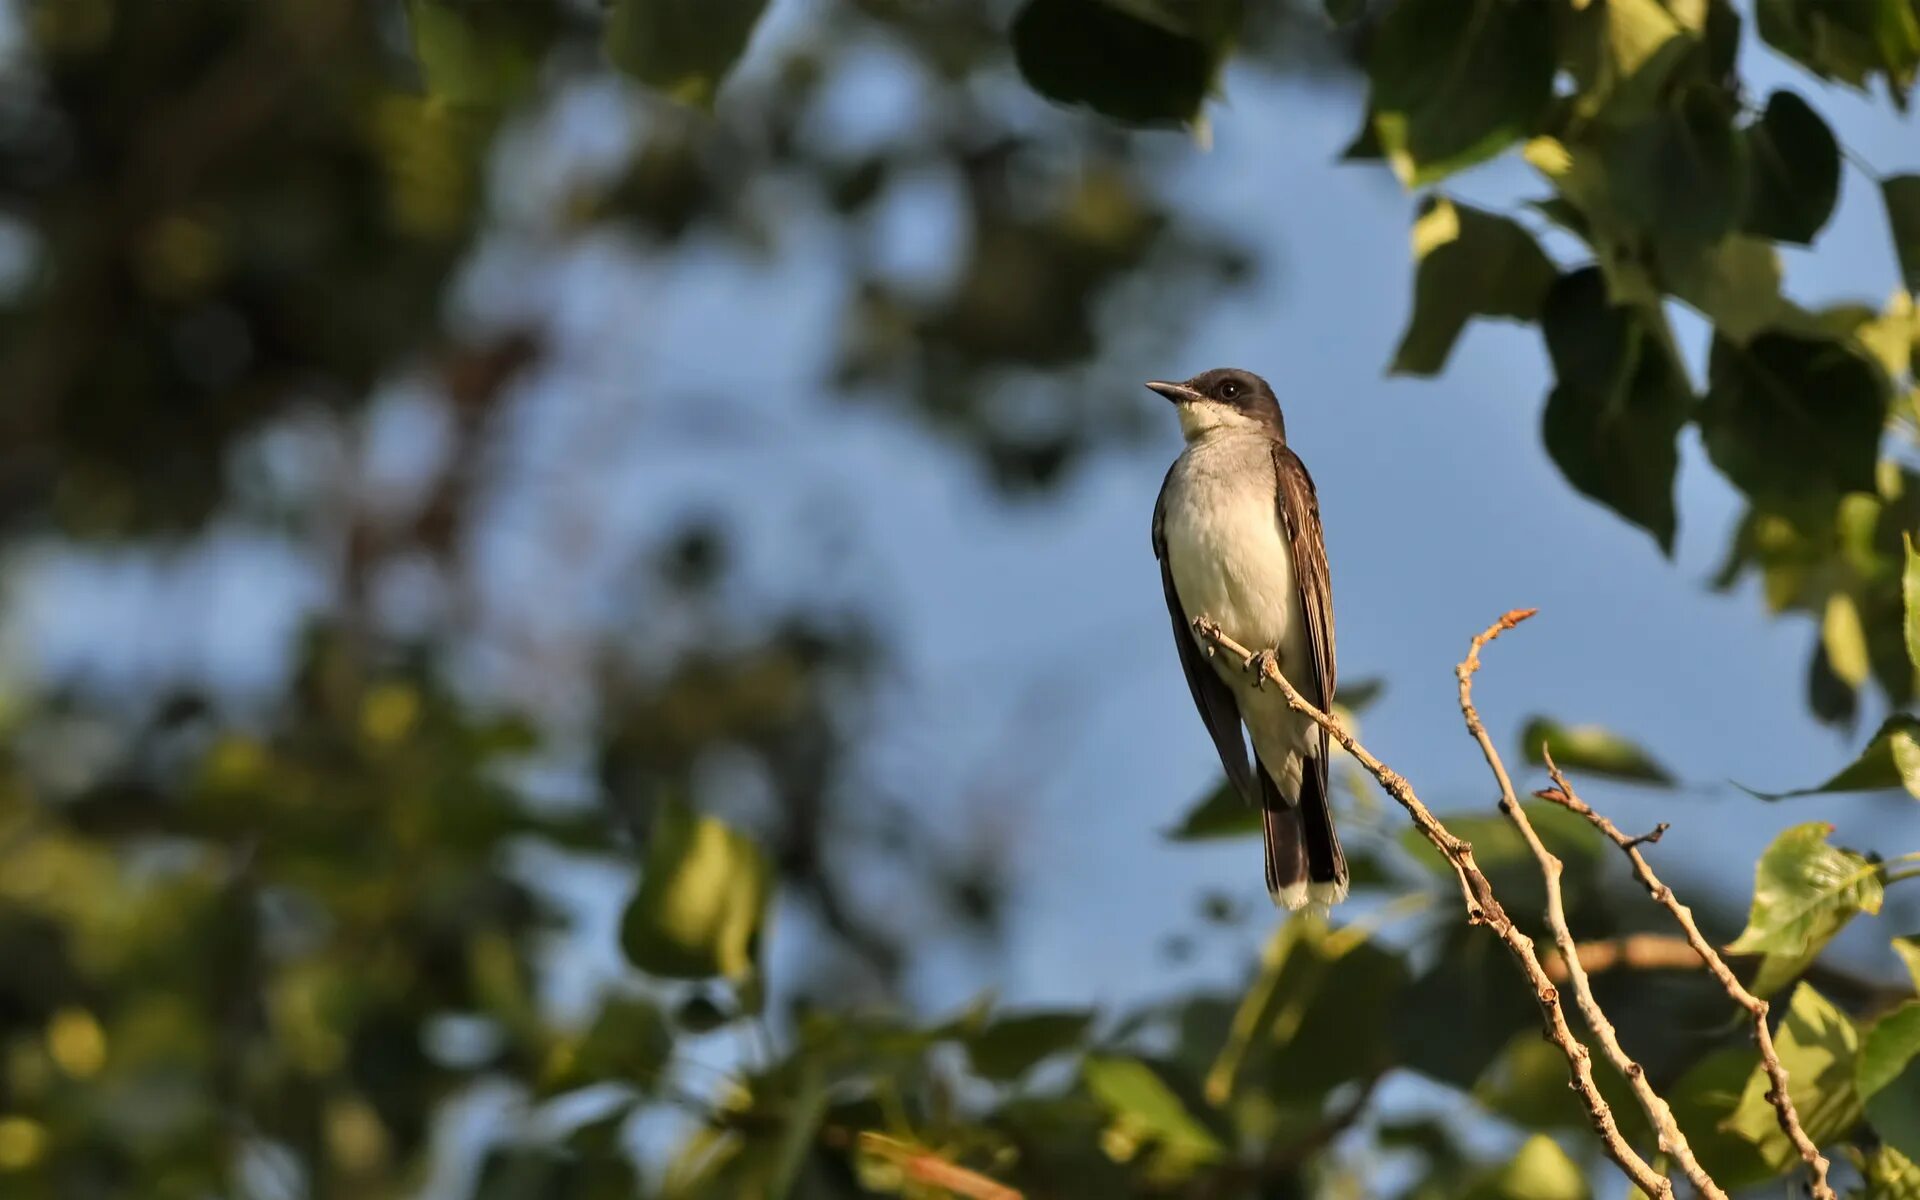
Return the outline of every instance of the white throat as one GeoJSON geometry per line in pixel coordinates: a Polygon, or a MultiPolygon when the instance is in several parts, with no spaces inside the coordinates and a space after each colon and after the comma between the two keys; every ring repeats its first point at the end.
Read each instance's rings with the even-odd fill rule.
{"type": "Polygon", "coordinates": [[[1256,432],[1267,428],[1263,422],[1223,403],[1202,401],[1180,403],[1177,407],[1178,421],[1187,444],[1195,444],[1216,433],[1225,432],[1256,432]]]}

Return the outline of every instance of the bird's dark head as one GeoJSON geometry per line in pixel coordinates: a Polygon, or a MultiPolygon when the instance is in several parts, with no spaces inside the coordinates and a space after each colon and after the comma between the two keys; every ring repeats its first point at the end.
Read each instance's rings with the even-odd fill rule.
{"type": "Polygon", "coordinates": [[[1284,435],[1284,425],[1276,396],[1266,381],[1251,372],[1230,368],[1219,368],[1204,372],[1180,383],[1149,381],[1147,387],[1176,404],[1183,433],[1190,443],[1212,432],[1236,429],[1260,429],[1284,435]]]}

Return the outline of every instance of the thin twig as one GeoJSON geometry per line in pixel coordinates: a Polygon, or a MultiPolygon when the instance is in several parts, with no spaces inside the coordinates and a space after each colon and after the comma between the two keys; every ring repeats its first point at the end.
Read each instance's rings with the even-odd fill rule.
{"type": "Polygon", "coordinates": [[[975,1200],[1021,1200],[1022,1195],[1019,1191],[946,1159],[934,1152],[872,1131],[860,1131],[857,1144],[861,1150],[895,1164],[907,1179],[941,1188],[953,1194],[975,1200]]]}
{"type": "MultiPolygon", "coordinates": [[[[1508,613],[1473,640],[1468,655],[1456,668],[1459,703],[1469,731],[1477,742],[1500,787],[1499,807],[1521,834],[1538,863],[1546,888],[1546,917],[1584,1019],[1614,1067],[1628,1083],[1655,1132],[1659,1148],[1670,1155],[1700,1194],[1710,1200],[1726,1200],[1726,1195],[1699,1162],[1669,1106],[1648,1081],[1643,1067],[1625,1050],[1613,1025],[1596,999],[1566,918],[1562,885],[1563,863],[1542,841],[1515,794],[1511,779],[1472,701],[1472,677],[1480,667],[1479,652],[1489,642],[1530,613],[1508,613]]],[[[1662,1196],[1673,1197],[1672,1184],[1662,1179],[1662,1196]]]]}
{"type": "MultiPolygon", "coordinates": [[[[1405,809],[1420,832],[1453,867],[1460,880],[1470,923],[1485,925],[1499,937],[1527,979],[1545,1022],[1547,1036],[1568,1060],[1572,1085],[1583,1101],[1605,1151],[1641,1190],[1649,1195],[1672,1196],[1671,1184],[1628,1145],[1609,1107],[1594,1083],[1588,1049],[1573,1035],[1564,1015],[1557,990],[1542,966],[1531,938],[1516,927],[1492,892],[1491,885],[1475,862],[1470,844],[1452,834],[1419,799],[1406,779],[1376,758],[1336,720],[1307,701],[1268,658],[1263,661],[1264,678],[1280,688],[1290,708],[1313,720],[1349,753],[1405,809]]],[[[1229,637],[1213,620],[1203,616],[1193,620],[1193,628],[1203,640],[1245,662],[1253,653],[1229,637]]],[[[1509,626],[1531,612],[1515,612],[1502,619],[1509,626]]]]}
{"type": "Polygon", "coordinates": [[[1626,835],[1606,817],[1580,800],[1549,754],[1545,763],[1556,788],[1535,793],[1540,798],[1560,805],[1589,821],[1628,855],[1636,878],[1656,901],[1667,908],[1684,932],[1695,953],[1729,996],[1751,1016],[1761,1060],[1772,1084],[1769,1096],[1781,1127],[1811,1171],[1813,1200],[1837,1200],[1827,1177],[1830,1164],[1803,1128],[1788,1090],[1789,1077],[1776,1052],[1767,1020],[1770,1005],[1747,990],[1717,951],[1701,933],[1689,908],[1656,876],[1639,848],[1639,840],[1626,835]]]}

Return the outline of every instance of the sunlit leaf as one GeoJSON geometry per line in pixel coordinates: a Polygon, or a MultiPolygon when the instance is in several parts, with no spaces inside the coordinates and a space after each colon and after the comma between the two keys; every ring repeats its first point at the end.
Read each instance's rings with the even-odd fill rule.
{"type": "Polygon", "coordinates": [[[1794,979],[1857,912],[1878,913],[1884,892],[1878,864],[1828,842],[1833,827],[1823,822],[1809,822],[1784,830],[1763,853],[1756,867],[1754,895],[1746,928],[1726,949],[1739,954],[1762,954],[1766,956],[1750,990],[1766,995],[1794,979]]]}
{"type": "Polygon", "coordinates": [[[1690,391],[1662,336],[1649,327],[1646,310],[1610,304],[1601,271],[1587,268],[1560,278],[1548,295],[1540,320],[1556,378],[1542,417],[1543,438],[1550,455],[1571,484],[1631,522],[1649,531],[1664,551],[1671,552],[1676,523],[1673,489],[1678,462],[1677,437],[1693,403],[1690,391]]]}
{"type": "Polygon", "coordinates": [[[1186,124],[1196,119],[1238,34],[1242,15],[1241,0],[1202,0],[1186,5],[1159,0],[1029,0],[1013,21],[1011,36],[1016,63],[1028,84],[1044,96],[1064,104],[1084,105],[1114,119],[1133,124],[1186,124]]]}
{"type": "Polygon", "coordinates": [[[1911,534],[1903,537],[1903,559],[1902,588],[1904,616],[1903,627],[1909,662],[1920,672],[1920,550],[1916,550],[1911,534]]]}
{"type": "Polygon", "coordinates": [[[973,1068],[984,1078],[1012,1082],[1043,1059],[1077,1045],[1091,1026],[1093,1013],[1082,1009],[1021,1013],[1000,1018],[964,1040],[973,1068]]]}
{"type": "Polygon", "coordinates": [[[1870,1153],[1851,1152],[1859,1169],[1866,1188],[1859,1200],[1920,1200],[1920,1167],[1912,1159],[1891,1146],[1881,1144],[1870,1153]]]}
{"type": "Polygon", "coordinates": [[[1542,716],[1535,716],[1527,722],[1521,733],[1522,753],[1528,763],[1544,764],[1543,745],[1557,765],[1563,768],[1626,781],[1670,785],[1674,779],[1665,769],[1635,743],[1598,725],[1564,725],[1542,716]]]}
{"type": "Polygon", "coordinates": [[[662,804],[649,839],[640,886],[622,921],[622,945],[629,960],[646,973],[673,978],[704,978],[718,975],[740,980],[754,972],[760,926],[770,889],[769,867],[754,842],[715,818],[693,813],[677,803],[662,804]]]}
{"type": "Polygon", "coordinates": [[[1698,41],[1659,0],[1610,0],[1605,4],[1589,4],[1575,9],[1563,19],[1567,28],[1562,41],[1570,55],[1569,67],[1580,87],[1574,99],[1575,111],[1587,118],[1598,117],[1617,123],[1646,115],[1654,106],[1675,74],[1697,47],[1698,41]]]}
{"type": "Polygon", "coordinates": [[[1440,372],[1466,322],[1473,317],[1535,318],[1557,271],[1527,230],[1508,218],[1454,203],[1443,196],[1430,196],[1424,202],[1413,231],[1413,250],[1417,265],[1412,314],[1391,368],[1398,374],[1431,375],[1440,372]]]}
{"type": "Polygon", "coordinates": [[[1834,211],[1840,184],[1840,157],[1837,143],[1824,121],[1798,96],[1785,90],[1772,93],[1762,116],[1744,131],[1749,172],[1741,230],[1759,237],[1809,245],[1834,211]]]}
{"type": "Polygon", "coordinates": [[[1219,1159],[1225,1151],[1215,1134],[1193,1117],[1183,1102],[1149,1065],[1135,1059],[1091,1056],[1083,1064],[1083,1077],[1093,1098],[1110,1113],[1117,1140],[1129,1146],[1152,1143],[1177,1164],[1199,1164],[1219,1159]]]}
{"type": "Polygon", "coordinates": [[[1727,1046],[1708,1054],[1663,1091],[1671,1105],[1677,1123],[1686,1132],[1698,1158],[1713,1178],[1727,1188],[1742,1188],[1771,1178],[1775,1172],[1750,1140],[1724,1126],[1740,1102],[1757,1059],[1751,1044],[1727,1046]]]}
{"type": "Polygon", "coordinates": [[[1829,666],[1836,677],[1850,688],[1857,689],[1866,682],[1871,669],[1865,629],[1853,597],[1846,593],[1837,591],[1829,596],[1821,625],[1821,641],[1829,666]]]}
{"type": "Polygon", "coordinates": [[[613,65],[640,82],[680,102],[704,107],[711,105],[727,73],[743,53],[764,8],[766,0],[613,0],[605,34],[605,52],[613,65]]]}
{"type": "Polygon", "coordinates": [[[1910,794],[1920,797],[1920,718],[1907,714],[1896,714],[1885,722],[1854,761],[1822,784],[1808,788],[1776,793],[1752,792],[1760,798],[1774,800],[1824,793],[1885,790],[1904,787],[1910,794]]]}
{"type": "Polygon", "coordinates": [[[1553,68],[1550,16],[1546,6],[1524,0],[1402,0],[1389,9],[1375,35],[1368,63],[1377,137],[1395,171],[1409,187],[1420,186],[1495,155],[1531,129],[1550,100],[1553,68]]]}
{"type": "Polygon", "coordinates": [[[1543,1134],[1535,1134],[1523,1144],[1512,1160],[1502,1168],[1487,1195],[1502,1200],[1586,1200],[1591,1194],[1583,1171],[1554,1140],[1543,1134]]]}
{"type": "Polygon", "coordinates": [[[1893,938],[1890,942],[1895,953],[1907,970],[1916,990],[1920,992],[1920,935],[1893,938]]]}
{"type": "Polygon", "coordinates": [[[1856,1087],[1865,1103],[1867,1118],[1881,1139],[1908,1155],[1920,1155],[1920,1001],[1911,1001],[1875,1020],[1863,1033],[1856,1070],[1856,1087]]]}
{"type": "Polygon", "coordinates": [[[1900,1076],[1920,1052],[1920,1001],[1911,1001],[1879,1018],[1864,1032],[1856,1071],[1856,1086],[1863,1099],[1870,1098],[1900,1076]]]}
{"type": "Polygon", "coordinates": [[[1662,276],[1672,294],[1711,319],[1718,334],[1740,344],[1772,327],[1793,320],[1794,309],[1781,294],[1781,264],[1772,242],[1740,234],[1730,234],[1712,243],[1662,244],[1656,252],[1662,276]]]}
{"type": "Polygon", "coordinates": [[[1881,186],[1890,231],[1907,291],[1920,295],[1920,175],[1900,175],[1882,179],[1881,186]]]}
{"type": "MultiPolygon", "coordinates": [[[[1848,1131],[1862,1118],[1862,1103],[1853,1083],[1859,1037],[1850,1019],[1804,982],[1797,987],[1773,1041],[1789,1080],[1789,1093],[1804,1129],[1817,1144],[1825,1144],[1848,1131]]],[[[1763,1067],[1755,1063],[1735,1109],[1722,1127],[1752,1143],[1775,1171],[1783,1170],[1799,1160],[1798,1153],[1778,1124],[1777,1112],[1767,1097],[1773,1086],[1763,1067]]]]}

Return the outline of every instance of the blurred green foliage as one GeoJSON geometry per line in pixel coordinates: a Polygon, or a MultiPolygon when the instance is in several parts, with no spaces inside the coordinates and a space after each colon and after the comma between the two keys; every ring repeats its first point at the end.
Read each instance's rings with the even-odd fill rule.
{"type": "MultiPolygon", "coordinates": [[[[1600,1160],[1533,1008],[1497,945],[1458,918],[1452,873],[1362,798],[1352,848],[1358,916],[1280,924],[1240,985],[1163,998],[1135,1011],[1003,1011],[986,1001],[939,1021],[901,1011],[903,967],[929,941],[994,933],[1001,879],[926,835],[860,774],[858,728],[886,666],[878,614],[785,603],[741,633],[724,533],[689,518],[644,570],[647,600],[695,632],[594,640],[590,744],[566,746],[506,698],[458,682],[487,625],[479,545],[516,386],[560,352],[533,329],[447,319],[459,273],[501,235],[501,145],[563,97],[606,88],[643,119],[605,177],[570,180],[544,217],[556,232],[612,231],[653,252],[765,247],[806,214],[844,277],[831,386],[945,437],[1009,492],[1045,487],[1139,421],[1109,397],[1256,266],[1244,241],[1167,199],[1171,142],[1131,127],[1204,128],[1230,62],[1349,79],[1369,93],[1351,158],[1379,157],[1414,190],[1506,153],[1530,163],[1548,191],[1521,212],[1488,212],[1427,189],[1413,231],[1411,314],[1392,369],[1436,374],[1472,319],[1537,322],[1557,379],[1541,411],[1544,449],[1573,486],[1672,548],[1677,437],[1690,424],[1748,507],[1720,583],[1758,574],[1770,609],[1818,619],[1809,697],[1817,716],[1851,720],[1867,683],[1906,706],[1920,661],[1914,437],[1920,194],[1913,175],[1877,179],[1901,295],[1813,313],[1782,296],[1776,244],[1815,244],[1850,176],[1822,115],[1790,90],[1755,105],[1739,75],[1741,22],[1811,73],[1908,102],[1920,54],[1914,1],[1346,0],[1300,9],[1206,0],[832,1],[732,87],[770,8],[757,0],[62,1],[11,6],[18,35],[0,79],[0,217],[19,261],[0,300],[0,523],[14,564],[37,547],[178,548],[225,521],[274,529],[327,564],[328,586],[286,687],[244,705],[184,684],[129,697],[49,687],[0,700],[0,1195],[28,1200],[232,1196],[712,1197],[877,1195],[1274,1197],[1369,1194],[1385,1163],[1400,1196],[1575,1200],[1600,1160]],[[261,482],[280,439],[353,429],[395,380],[427,390],[450,417],[448,459],[411,503],[381,510],[347,477],[296,495],[261,482]],[[908,286],[879,268],[868,226],[891,190],[936,170],[955,181],[967,246],[949,280],[908,286]],[[867,54],[908,70],[925,109],[870,146],[822,132],[829,93],[867,54]],[[623,881],[622,977],[568,990],[560,948],[595,934],[561,893],[595,870],[623,881]],[[445,620],[402,627],[376,601],[391,568],[424,562],[449,583],[445,620]],[[776,911],[804,913],[814,943],[786,977],[770,977],[762,935],[776,911]],[[925,906],[882,912],[857,886],[873,860],[909,867],[925,906]],[[1667,304],[1684,303],[1713,323],[1706,379],[1688,376],[1667,304]],[[503,1130],[449,1129],[490,1088],[519,1106],[503,1130]],[[725,805],[716,760],[764,782],[765,805],[725,805]],[[556,797],[535,782],[569,753],[588,786],[556,797]],[[1378,1109],[1380,1092],[1417,1078],[1444,1101],[1378,1109]],[[1575,239],[1574,262],[1546,252],[1536,217],[1575,239]]],[[[1797,1105],[1874,1198],[1920,1195],[1920,1009],[1910,986],[1826,988],[1815,961],[1836,932],[1916,872],[1797,825],[1762,857],[1741,950],[1762,956],[1755,987],[1791,995],[1780,1031],[1797,1105]]],[[[1703,975],[1595,980],[1625,1037],[1726,1183],[1772,1187],[1792,1168],[1749,1046],[1703,975]]],[[[1563,860],[1574,932],[1595,941],[1659,927],[1605,843],[1557,807],[1534,818],[1563,860]]],[[[1624,737],[1540,717],[1524,739],[1570,768],[1653,784],[1672,777],[1624,737]]],[[[1456,819],[1514,914],[1540,938],[1541,880],[1513,829],[1489,813],[1456,819]]],[[[1824,790],[1920,791],[1914,715],[1900,712],[1824,790]]],[[[1247,816],[1215,792],[1172,836],[1242,836],[1247,816]]],[[[1606,1080],[1628,1137],[1651,1140],[1618,1080],[1606,1080]]],[[[1342,693],[1350,717],[1377,688],[1342,693]]]]}

